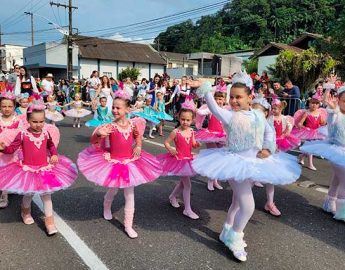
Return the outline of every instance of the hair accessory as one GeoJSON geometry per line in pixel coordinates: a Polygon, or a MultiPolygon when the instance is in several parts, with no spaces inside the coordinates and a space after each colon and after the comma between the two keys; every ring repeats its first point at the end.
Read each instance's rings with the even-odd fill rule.
{"type": "Polygon", "coordinates": [[[31,113],[35,110],[41,111],[45,110],[46,106],[45,107],[44,102],[38,94],[32,101],[27,111],[27,112],[31,113]]]}
{"type": "Polygon", "coordinates": [[[193,99],[189,96],[187,96],[184,103],[182,103],[181,108],[193,111],[194,113],[196,110],[196,109],[193,99]]]}
{"type": "Polygon", "coordinates": [[[317,93],[313,95],[312,98],[313,99],[320,101],[322,101],[322,95],[321,95],[318,93],[317,93]]]}
{"type": "Polygon", "coordinates": [[[18,100],[24,99],[28,99],[30,97],[28,93],[22,93],[18,96],[18,100]]]}
{"type": "Polygon", "coordinates": [[[115,93],[115,97],[118,98],[126,100],[130,100],[131,99],[130,95],[126,92],[122,90],[117,90],[115,93]]]}
{"type": "Polygon", "coordinates": [[[219,92],[226,93],[227,91],[227,86],[224,82],[224,84],[220,84],[216,85],[216,89],[215,92],[219,92]]]}
{"type": "Polygon", "coordinates": [[[265,108],[265,109],[270,110],[271,110],[271,106],[265,98],[259,97],[261,98],[255,98],[252,102],[252,104],[259,104],[265,108]]]}
{"type": "Polygon", "coordinates": [[[273,96],[273,98],[271,104],[273,106],[280,106],[281,105],[281,101],[276,97],[278,96],[273,96]]]}
{"type": "Polygon", "coordinates": [[[244,71],[245,72],[239,71],[241,72],[237,72],[232,78],[232,84],[239,83],[245,84],[248,88],[252,89],[253,85],[253,82],[250,76],[244,71]]]}
{"type": "Polygon", "coordinates": [[[16,99],[16,97],[13,92],[5,92],[1,93],[0,97],[5,99],[14,100],[16,99]]]}
{"type": "Polygon", "coordinates": [[[338,91],[338,95],[343,94],[341,93],[345,92],[345,86],[343,86],[339,88],[338,91]]]}
{"type": "Polygon", "coordinates": [[[152,95],[151,94],[147,94],[145,97],[145,99],[152,99],[152,95]]]}

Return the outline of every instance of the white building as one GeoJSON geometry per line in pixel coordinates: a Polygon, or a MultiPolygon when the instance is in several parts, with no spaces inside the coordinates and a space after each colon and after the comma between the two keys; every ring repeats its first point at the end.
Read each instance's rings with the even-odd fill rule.
{"type": "Polygon", "coordinates": [[[15,64],[22,65],[23,65],[23,49],[27,47],[19,45],[3,44],[2,44],[0,48],[0,70],[2,70],[8,72],[12,69],[15,64]]]}
{"type": "MultiPolygon", "coordinates": [[[[140,69],[140,75],[138,79],[152,77],[157,73],[162,74],[165,69],[165,62],[159,54],[149,45],[117,41],[113,40],[79,36],[74,39],[73,60],[73,76],[81,79],[90,77],[92,71],[97,70],[101,76],[105,75],[116,78],[121,71],[127,67],[136,67],[140,69]]],[[[30,71],[33,75],[42,77],[47,73],[53,73],[56,79],[66,78],[67,58],[67,48],[66,44],[56,43],[44,43],[24,49],[24,65],[28,67],[30,71]]]]}

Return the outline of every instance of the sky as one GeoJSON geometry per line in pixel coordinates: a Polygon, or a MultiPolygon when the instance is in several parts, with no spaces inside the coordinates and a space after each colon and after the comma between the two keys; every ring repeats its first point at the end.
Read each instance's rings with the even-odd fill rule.
{"type": "MultiPolygon", "coordinates": [[[[196,20],[204,15],[213,14],[223,6],[225,0],[108,0],[72,0],[72,4],[78,7],[73,13],[73,28],[77,28],[81,35],[92,36],[96,36],[126,41],[150,43],[160,32],[164,31],[167,27],[188,19],[196,20]],[[188,13],[180,13],[200,8],[201,9],[188,13]],[[153,22],[147,22],[158,18],[162,18],[153,22]],[[112,28],[107,30],[102,29],[112,28]]],[[[49,4],[53,0],[14,0],[4,2],[0,11],[1,39],[1,44],[14,44],[31,46],[31,29],[30,16],[23,13],[31,11],[34,15],[34,33],[35,45],[47,41],[57,41],[62,39],[63,35],[49,23],[49,21],[58,26],[68,26],[68,14],[66,9],[62,7],[58,8],[49,4]]],[[[67,4],[69,0],[55,0],[52,2],[67,4]]]]}

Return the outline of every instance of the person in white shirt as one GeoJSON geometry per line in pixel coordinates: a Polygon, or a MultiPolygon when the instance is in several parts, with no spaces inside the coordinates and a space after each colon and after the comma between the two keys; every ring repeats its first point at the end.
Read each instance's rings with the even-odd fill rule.
{"type": "Polygon", "coordinates": [[[41,86],[43,91],[42,95],[45,96],[53,95],[54,93],[54,87],[53,74],[49,73],[48,73],[42,81],[42,82],[41,86]]]}

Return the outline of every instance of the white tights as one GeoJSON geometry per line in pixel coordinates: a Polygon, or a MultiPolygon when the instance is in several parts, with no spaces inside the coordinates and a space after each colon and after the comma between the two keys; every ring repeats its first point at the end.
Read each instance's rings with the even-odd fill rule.
{"type": "MultiPolygon", "coordinates": [[[[53,207],[51,198],[51,194],[46,194],[40,196],[43,203],[44,209],[44,213],[46,217],[49,217],[53,215],[53,207]]],[[[31,208],[32,197],[34,196],[30,195],[24,195],[23,198],[22,203],[24,208],[31,208]]]]}
{"type": "Polygon", "coordinates": [[[226,223],[232,227],[234,231],[239,233],[243,232],[243,231],[249,220],[252,216],[254,212],[255,208],[255,204],[253,195],[252,190],[252,183],[248,180],[240,183],[233,181],[229,181],[230,186],[231,185],[233,192],[232,202],[227,215],[226,223]]]}
{"type": "Polygon", "coordinates": [[[336,165],[332,163],[331,164],[333,169],[334,175],[329,188],[328,194],[330,197],[334,197],[340,199],[345,199],[345,168],[336,165]]]}
{"type": "MultiPolygon", "coordinates": [[[[134,198],[134,187],[127,187],[129,188],[124,188],[125,205],[125,209],[134,209],[135,205],[134,198]]],[[[111,204],[113,202],[114,198],[118,192],[119,189],[117,188],[110,188],[106,193],[104,197],[104,198],[106,202],[111,204]]]]}

